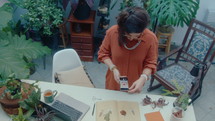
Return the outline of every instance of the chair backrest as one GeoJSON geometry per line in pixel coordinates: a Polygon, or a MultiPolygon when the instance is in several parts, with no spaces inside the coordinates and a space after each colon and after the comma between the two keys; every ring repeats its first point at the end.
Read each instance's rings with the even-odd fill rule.
{"type": "Polygon", "coordinates": [[[65,49],[61,50],[55,53],[53,57],[53,64],[52,68],[53,66],[52,75],[52,82],[55,82],[54,77],[55,73],[61,71],[65,71],[70,70],[74,68],[76,68],[80,66],[82,66],[82,62],[81,62],[80,58],[77,53],[74,49],[65,49]]]}
{"type": "Polygon", "coordinates": [[[212,27],[206,24],[195,19],[193,19],[190,24],[185,36],[182,44],[183,48],[181,52],[177,55],[176,62],[177,62],[181,59],[190,62],[194,65],[199,64],[203,64],[201,65],[205,66],[205,73],[204,73],[205,75],[210,66],[212,62],[215,55],[215,28],[212,27]]]}

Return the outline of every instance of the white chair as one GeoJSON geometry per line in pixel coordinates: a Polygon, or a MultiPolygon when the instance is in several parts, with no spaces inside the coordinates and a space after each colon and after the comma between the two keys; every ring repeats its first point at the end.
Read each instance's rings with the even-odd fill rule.
{"type": "MultiPolygon", "coordinates": [[[[91,80],[87,77],[89,77],[83,69],[83,66],[79,56],[78,56],[77,52],[73,49],[64,49],[55,53],[53,57],[53,63],[52,78],[52,82],[55,83],[55,77],[56,73],[60,73],[65,72],[67,73],[67,77],[69,81],[71,80],[72,82],[69,82],[69,84],[81,86],[94,87],[91,80]],[[83,70],[76,72],[75,73],[79,75],[81,76],[79,77],[74,77],[74,72],[75,68],[77,70],[78,66],[79,67],[83,70]],[[69,73],[73,73],[73,74],[69,74],[69,73]],[[69,77],[72,76],[73,75],[73,77],[69,77]],[[72,70],[73,72],[70,71],[72,70]]],[[[65,77],[65,74],[63,74],[64,75],[65,77]]]]}

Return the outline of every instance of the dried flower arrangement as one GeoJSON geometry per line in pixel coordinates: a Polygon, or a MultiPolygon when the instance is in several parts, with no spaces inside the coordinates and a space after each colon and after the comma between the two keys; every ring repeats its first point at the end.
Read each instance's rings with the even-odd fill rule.
{"type": "Polygon", "coordinates": [[[143,106],[148,105],[152,105],[152,107],[153,109],[157,107],[163,108],[161,107],[168,105],[168,101],[166,104],[166,100],[163,98],[159,98],[158,101],[152,101],[152,100],[149,96],[145,95],[147,96],[143,99],[143,106]]]}

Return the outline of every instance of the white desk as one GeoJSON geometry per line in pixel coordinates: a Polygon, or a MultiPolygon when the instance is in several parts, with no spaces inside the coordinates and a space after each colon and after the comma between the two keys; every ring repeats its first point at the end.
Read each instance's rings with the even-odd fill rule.
{"type": "MultiPolygon", "coordinates": [[[[158,108],[152,109],[151,105],[146,106],[142,106],[141,102],[146,96],[146,94],[128,94],[128,93],[118,91],[114,91],[102,89],[91,88],[83,87],[68,85],[45,82],[40,81],[38,84],[41,89],[42,92],[47,89],[56,90],[58,91],[58,93],[62,92],[67,94],[80,101],[84,102],[90,106],[90,110],[87,113],[82,120],[83,121],[95,121],[95,112],[93,116],[92,115],[93,105],[94,103],[92,99],[93,96],[97,98],[101,98],[103,100],[119,100],[134,101],[139,102],[141,121],[146,121],[144,114],[147,113],[151,112],[160,111],[165,121],[169,121],[170,119],[173,102],[174,102],[175,98],[165,96],[166,101],[170,102],[169,103],[168,105],[163,107],[164,108],[158,108]]],[[[193,109],[193,105],[189,106],[185,114],[185,117],[183,121],[196,121],[195,114],[193,109]]],[[[3,121],[11,121],[11,120],[7,114],[1,109],[0,110],[0,120],[3,121]]],[[[151,100],[158,100],[158,99],[163,96],[158,95],[154,95],[148,94],[147,95],[153,99],[151,100]]],[[[33,82],[31,81],[27,81],[26,79],[26,82],[33,82]]]]}

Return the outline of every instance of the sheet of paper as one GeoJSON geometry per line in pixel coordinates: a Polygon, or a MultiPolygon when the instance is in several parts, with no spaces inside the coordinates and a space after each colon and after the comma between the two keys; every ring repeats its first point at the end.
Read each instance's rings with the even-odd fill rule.
{"type": "Polygon", "coordinates": [[[160,112],[158,111],[156,112],[146,113],[145,116],[146,120],[149,121],[164,121],[164,120],[160,112]]]}

